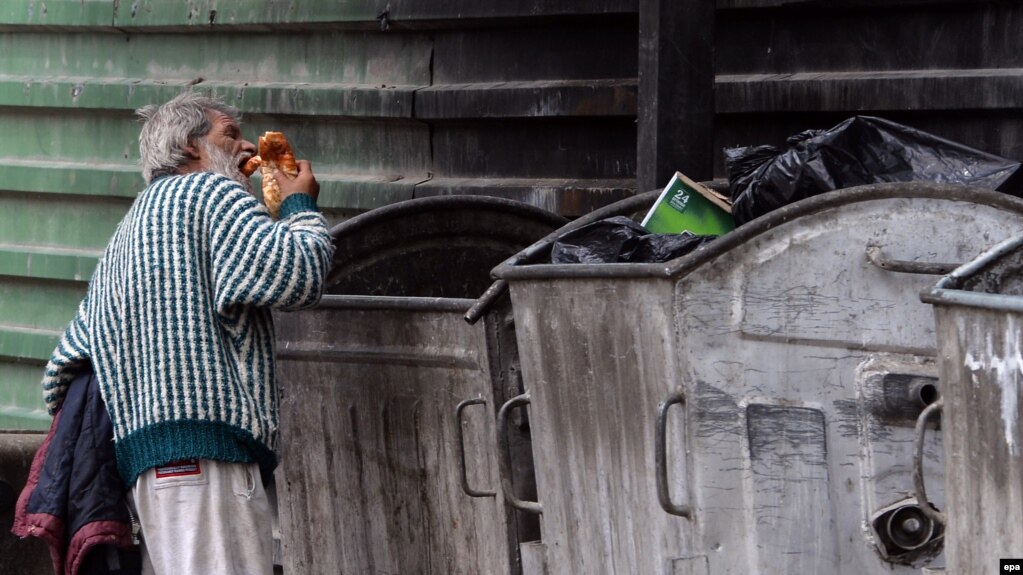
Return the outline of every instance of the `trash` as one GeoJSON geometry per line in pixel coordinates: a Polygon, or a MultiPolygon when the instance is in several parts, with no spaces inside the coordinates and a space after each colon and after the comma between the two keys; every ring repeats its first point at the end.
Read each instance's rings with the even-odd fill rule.
{"type": "Polygon", "coordinates": [[[557,239],[552,247],[551,262],[556,264],[575,263],[651,263],[668,261],[689,253],[718,236],[697,236],[689,232],[678,234],[651,234],[647,229],[624,215],[597,221],[572,231],[557,239]]]}
{"type": "Polygon", "coordinates": [[[664,234],[676,234],[687,231],[697,235],[721,235],[735,228],[731,213],[730,199],[690,179],[677,171],[640,224],[650,232],[664,234]]]}
{"type": "Polygon", "coordinates": [[[790,137],[786,151],[773,146],[755,146],[724,149],[732,203],[732,215],[737,226],[787,204],[832,190],[870,183],[920,181],[939,183],[964,184],[996,190],[1011,187],[1007,181],[1016,174],[1021,164],[881,118],[856,115],[827,130],[808,130],[790,137]]]}

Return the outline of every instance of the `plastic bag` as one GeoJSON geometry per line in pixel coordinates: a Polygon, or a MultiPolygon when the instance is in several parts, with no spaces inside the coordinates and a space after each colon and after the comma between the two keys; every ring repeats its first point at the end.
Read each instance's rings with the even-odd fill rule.
{"type": "Polygon", "coordinates": [[[688,253],[718,236],[696,236],[688,232],[680,234],[653,234],[626,216],[617,216],[588,224],[570,232],[557,239],[552,247],[551,262],[556,264],[569,263],[652,263],[669,261],[688,253]]]}
{"type": "Polygon", "coordinates": [[[878,117],[854,116],[828,130],[809,130],[790,137],[785,151],[769,145],[725,149],[725,162],[733,204],[732,213],[737,226],[790,203],[832,190],[872,183],[919,181],[964,184],[996,190],[1011,187],[1008,181],[1018,170],[1021,164],[878,117]]]}

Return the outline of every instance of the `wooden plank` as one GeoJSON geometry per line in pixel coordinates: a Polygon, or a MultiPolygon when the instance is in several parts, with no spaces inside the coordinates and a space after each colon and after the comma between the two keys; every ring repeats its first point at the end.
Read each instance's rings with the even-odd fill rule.
{"type": "Polygon", "coordinates": [[[451,84],[523,81],[561,81],[635,78],[637,74],[637,19],[634,14],[610,19],[589,20],[577,19],[572,21],[505,28],[478,28],[467,26],[461,29],[434,33],[433,84],[451,84]]]}
{"type": "Polygon", "coordinates": [[[299,3],[274,0],[198,0],[183,4],[161,0],[140,0],[120,5],[114,19],[116,26],[242,26],[286,24],[365,23],[381,26],[384,13],[389,26],[405,26],[421,21],[480,19],[512,19],[567,16],[586,14],[602,15],[635,12],[636,0],[590,0],[584,7],[574,0],[479,0],[471,3],[460,0],[392,0],[382,4],[372,0],[358,0],[340,3],[330,0],[311,0],[299,3]]]}
{"type": "Polygon", "coordinates": [[[635,124],[631,118],[604,118],[552,119],[523,126],[521,121],[497,119],[478,122],[438,122],[433,128],[433,164],[435,173],[448,177],[491,177],[554,178],[599,179],[629,178],[635,175],[635,159],[627,152],[635,147],[635,124]]]}
{"type": "Polygon", "coordinates": [[[698,180],[711,179],[713,167],[713,134],[714,32],[715,8],[712,0],[690,1],[685,10],[679,10],[673,0],[641,0],[639,31],[639,81],[637,187],[644,191],[662,187],[676,170],[698,180]]]}
{"type": "Polygon", "coordinates": [[[881,72],[814,72],[773,75],[739,75],[719,76],[716,84],[715,105],[719,114],[741,113],[814,112],[849,111],[926,110],[933,112],[967,110],[1015,110],[1021,106],[1019,95],[1023,88],[1023,68],[979,70],[940,70],[881,72]]]}
{"type": "MultiPolygon", "coordinates": [[[[49,331],[22,329],[0,325],[0,357],[9,358],[19,361],[31,360],[40,363],[44,363],[48,360],[56,346],[62,332],[54,330],[49,331]]],[[[41,379],[41,369],[39,377],[41,379]]]]}
{"type": "Polygon", "coordinates": [[[482,195],[506,198],[530,204],[569,217],[577,217],[604,206],[632,196],[634,192],[634,179],[589,179],[515,178],[435,178],[415,186],[415,197],[427,197],[443,195],[482,195]]]}
{"type": "MultiPolygon", "coordinates": [[[[932,6],[958,4],[971,4],[976,5],[986,1],[991,3],[993,0],[922,0],[829,0],[823,9],[845,8],[852,7],[876,7],[888,9],[896,9],[901,7],[918,5],[932,6]]],[[[754,9],[788,7],[801,10],[812,9],[822,9],[821,0],[717,0],[717,5],[720,10],[735,9],[754,9]]]]}
{"type": "Polygon", "coordinates": [[[821,2],[813,9],[807,6],[787,9],[720,11],[717,15],[714,61],[718,74],[786,74],[810,72],[862,72],[928,70],[977,70],[1021,67],[1021,53],[1015,32],[1023,26],[1023,5],[1016,2],[982,1],[932,5],[899,4],[845,9],[821,2]]]}
{"type": "Polygon", "coordinates": [[[183,80],[173,81],[155,81],[142,78],[82,78],[16,77],[0,77],[0,105],[32,107],[70,107],[82,109],[132,110],[154,102],[164,102],[191,88],[217,95],[230,104],[250,112],[297,115],[374,117],[411,117],[413,93],[419,87],[381,84],[344,84],[233,82],[183,80]]]}
{"type": "Polygon", "coordinates": [[[51,279],[77,281],[89,281],[99,259],[98,254],[90,256],[48,253],[24,248],[18,249],[12,249],[0,247],[0,275],[18,276],[41,279],[51,279]]]}
{"type": "Polygon", "coordinates": [[[71,25],[82,27],[87,26],[112,26],[115,3],[111,0],[49,0],[42,2],[31,0],[6,0],[0,7],[0,27],[7,25],[41,25],[48,26],[71,25]]]}
{"type": "Polygon", "coordinates": [[[636,112],[636,85],[633,79],[528,81],[445,85],[435,85],[415,92],[416,119],[505,118],[595,116],[634,116],[636,112]]]}

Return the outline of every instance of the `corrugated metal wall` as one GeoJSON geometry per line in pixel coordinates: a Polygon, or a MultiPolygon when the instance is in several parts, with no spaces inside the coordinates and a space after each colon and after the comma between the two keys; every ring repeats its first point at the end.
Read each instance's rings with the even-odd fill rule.
{"type": "MultiPolygon", "coordinates": [[[[244,110],[249,138],[267,129],[286,130],[300,155],[311,160],[322,184],[321,202],[333,220],[410,197],[456,193],[492,194],[522,200],[572,216],[633,193],[636,169],[638,0],[4,0],[0,5],[0,163],[0,427],[44,427],[49,419],[39,410],[39,370],[82,294],[106,240],[142,185],[137,169],[135,107],[168,99],[189,85],[215,92],[244,110]]],[[[834,1],[719,0],[716,21],[716,146],[783,142],[786,136],[809,127],[828,127],[856,111],[877,113],[1009,157],[1023,157],[1023,132],[1018,112],[1023,84],[1022,6],[995,1],[853,0],[834,1]]],[[[719,152],[715,172],[723,176],[719,152]]]]}

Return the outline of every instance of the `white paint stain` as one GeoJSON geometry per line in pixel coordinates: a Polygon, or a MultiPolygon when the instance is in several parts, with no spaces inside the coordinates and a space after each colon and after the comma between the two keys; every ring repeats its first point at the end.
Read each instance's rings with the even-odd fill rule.
{"type": "MultiPolygon", "coordinates": [[[[993,377],[989,378],[1000,386],[1001,394],[1000,414],[1003,422],[1005,437],[1010,455],[1014,457],[1019,456],[1019,446],[1016,441],[1018,420],[1020,386],[1023,373],[1023,355],[1020,348],[1019,326],[1016,318],[1009,316],[1001,348],[996,351],[993,334],[989,331],[984,334],[985,348],[978,358],[971,350],[965,355],[964,366],[970,369],[974,387],[981,384],[977,377],[977,372],[990,373],[993,377]]],[[[974,326],[973,332],[979,337],[979,326],[974,326]]],[[[960,317],[960,332],[964,327],[960,317]]]]}

